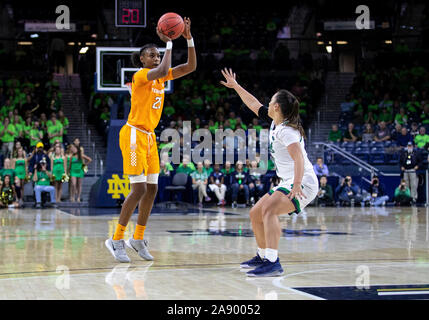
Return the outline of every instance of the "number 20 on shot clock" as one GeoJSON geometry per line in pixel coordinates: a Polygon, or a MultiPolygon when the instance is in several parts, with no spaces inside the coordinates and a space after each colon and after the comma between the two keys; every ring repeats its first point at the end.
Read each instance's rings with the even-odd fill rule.
{"type": "Polygon", "coordinates": [[[146,0],[115,0],[115,27],[146,27],[146,0]]]}

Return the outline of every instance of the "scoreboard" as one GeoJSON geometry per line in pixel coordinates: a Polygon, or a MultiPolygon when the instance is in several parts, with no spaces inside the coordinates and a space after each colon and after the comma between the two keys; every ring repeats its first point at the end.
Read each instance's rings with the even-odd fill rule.
{"type": "Polygon", "coordinates": [[[146,0],[115,0],[115,27],[146,27],[146,0]]]}

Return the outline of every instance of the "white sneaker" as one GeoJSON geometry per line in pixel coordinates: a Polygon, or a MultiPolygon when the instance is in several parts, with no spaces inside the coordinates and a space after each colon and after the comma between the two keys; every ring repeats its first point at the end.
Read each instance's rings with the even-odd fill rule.
{"type": "Polygon", "coordinates": [[[129,239],[125,241],[125,242],[128,247],[135,250],[141,258],[150,261],[154,260],[153,256],[149,253],[147,246],[147,241],[143,239],[144,240],[136,240],[132,238],[129,239]]]}
{"type": "Polygon", "coordinates": [[[123,239],[119,240],[114,240],[110,238],[105,241],[105,245],[109,250],[115,259],[120,262],[124,263],[128,263],[131,261],[130,260],[126,253],[125,246],[125,242],[123,239]]]}

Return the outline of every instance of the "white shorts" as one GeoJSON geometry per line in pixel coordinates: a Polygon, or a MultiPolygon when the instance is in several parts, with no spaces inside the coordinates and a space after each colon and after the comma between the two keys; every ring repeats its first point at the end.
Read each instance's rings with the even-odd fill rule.
{"type": "MultiPolygon", "coordinates": [[[[306,198],[299,199],[295,198],[291,200],[294,205],[296,210],[288,214],[290,215],[293,213],[299,213],[310,203],[314,200],[317,195],[319,189],[319,185],[318,181],[317,176],[309,175],[304,175],[302,183],[302,187],[303,193],[306,197],[306,198]]],[[[293,187],[293,178],[286,181],[282,180],[279,185],[270,190],[268,194],[270,195],[277,191],[284,193],[286,195],[288,195],[293,187]]]]}
{"type": "Polygon", "coordinates": [[[141,175],[129,175],[129,178],[130,184],[136,183],[140,183],[157,184],[158,182],[158,178],[159,174],[148,174],[146,177],[143,172],[141,175]]]}

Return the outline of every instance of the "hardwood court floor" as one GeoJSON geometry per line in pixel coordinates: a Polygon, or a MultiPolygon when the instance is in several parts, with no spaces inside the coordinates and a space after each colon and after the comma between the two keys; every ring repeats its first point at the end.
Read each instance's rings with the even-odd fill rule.
{"type": "MultiPolygon", "coordinates": [[[[248,209],[227,209],[192,210],[185,215],[179,211],[165,214],[159,209],[151,216],[145,237],[149,242],[150,251],[155,258],[154,262],[142,261],[135,252],[127,251],[132,261],[129,265],[116,263],[103,243],[113,232],[118,216],[117,210],[67,209],[68,212],[57,209],[5,209],[0,211],[0,299],[220,299],[380,299],[389,298],[416,299],[429,297],[429,208],[315,208],[311,207],[298,216],[282,216],[283,235],[280,241],[279,254],[285,273],[282,277],[249,279],[237,265],[250,258],[255,254],[255,241],[249,225],[248,209]]],[[[136,214],[127,228],[126,238],[131,236],[135,228],[136,214]]]]}

